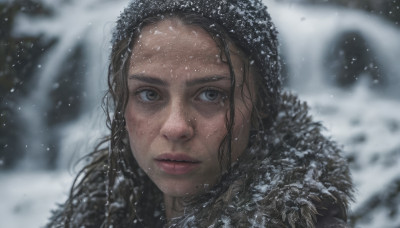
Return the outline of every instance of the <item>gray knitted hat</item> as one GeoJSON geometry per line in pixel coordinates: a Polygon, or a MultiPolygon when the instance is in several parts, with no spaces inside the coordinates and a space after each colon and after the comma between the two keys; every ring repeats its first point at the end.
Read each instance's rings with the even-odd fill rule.
{"type": "Polygon", "coordinates": [[[120,41],[131,37],[142,21],[146,18],[171,13],[191,13],[198,14],[215,22],[226,29],[227,34],[234,42],[246,52],[255,63],[260,73],[264,80],[259,80],[267,89],[266,94],[276,102],[279,95],[281,85],[280,78],[280,67],[278,53],[277,33],[265,6],[260,0],[133,0],[126,9],[122,12],[118,21],[116,29],[113,35],[113,46],[120,41]]]}

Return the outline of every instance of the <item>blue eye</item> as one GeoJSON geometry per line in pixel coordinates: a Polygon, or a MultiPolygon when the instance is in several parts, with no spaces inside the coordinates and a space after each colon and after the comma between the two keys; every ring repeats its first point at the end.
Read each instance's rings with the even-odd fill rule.
{"type": "Polygon", "coordinates": [[[202,91],[199,95],[199,99],[203,101],[210,102],[218,102],[224,99],[223,93],[217,90],[213,89],[208,89],[204,91],[202,91]]]}
{"type": "Polygon", "coordinates": [[[137,95],[141,101],[147,102],[151,102],[159,100],[160,98],[159,94],[156,91],[148,89],[145,89],[138,92],[137,91],[137,95]]]}

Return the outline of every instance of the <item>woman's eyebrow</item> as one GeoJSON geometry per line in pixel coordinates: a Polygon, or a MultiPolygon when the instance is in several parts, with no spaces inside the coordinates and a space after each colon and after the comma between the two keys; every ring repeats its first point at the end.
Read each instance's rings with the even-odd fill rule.
{"type": "MultiPolygon", "coordinates": [[[[168,86],[169,84],[168,82],[156,77],[148,76],[150,75],[138,74],[133,74],[128,77],[129,80],[136,80],[151,84],[163,86],[168,86]]],[[[230,78],[226,76],[214,75],[213,76],[198,78],[187,81],[186,84],[188,87],[206,83],[224,80],[230,80],[230,78]]]]}
{"type": "Polygon", "coordinates": [[[226,76],[214,75],[215,76],[205,77],[199,78],[190,80],[186,82],[186,86],[188,86],[188,87],[211,82],[223,80],[230,80],[230,78],[226,76]]]}
{"type": "Polygon", "coordinates": [[[136,80],[151,84],[153,84],[163,86],[168,86],[168,83],[165,81],[161,79],[154,77],[142,74],[133,74],[128,77],[129,80],[136,80]]]}

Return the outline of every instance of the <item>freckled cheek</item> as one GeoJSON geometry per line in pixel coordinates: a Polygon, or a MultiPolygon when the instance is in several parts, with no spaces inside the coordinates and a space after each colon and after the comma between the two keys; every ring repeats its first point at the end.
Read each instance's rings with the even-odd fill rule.
{"type": "Polygon", "coordinates": [[[154,123],[147,118],[136,115],[131,115],[126,113],[125,117],[127,130],[128,130],[130,147],[134,157],[138,163],[143,170],[150,175],[154,167],[151,162],[151,158],[153,154],[152,151],[156,151],[153,147],[155,146],[156,138],[154,123]]]}
{"type": "MultiPolygon", "coordinates": [[[[202,144],[208,148],[207,151],[212,154],[218,154],[219,147],[221,143],[221,142],[226,134],[226,129],[225,124],[206,124],[202,125],[205,127],[203,128],[204,132],[203,137],[202,144]]],[[[221,121],[220,123],[225,123],[225,121],[221,121]]]]}
{"type": "Polygon", "coordinates": [[[134,115],[136,114],[129,111],[128,110],[125,114],[126,126],[129,136],[129,138],[131,145],[137,147],[140,142],[144,142],[150,140],[154,134],[154,128],[154,124],[151,120],[150,122],[148,117],[142,117],[139,115],[134,115]]]}
{"type": "Polygon", "coordinates": [[[225,128],[226,127],[224,126],[223,126],[224,128],[220,128],[219,126],[214,125],[210,125],[206,127],[205,126],[204,130],[207,134],[206,133],[206,138],[211,140],[217,138],[219,138],[222,133],[222,132],[225,128]]]}

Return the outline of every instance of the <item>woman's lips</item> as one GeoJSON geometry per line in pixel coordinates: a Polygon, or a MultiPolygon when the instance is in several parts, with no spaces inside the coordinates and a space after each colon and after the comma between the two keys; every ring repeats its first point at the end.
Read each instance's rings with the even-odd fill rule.
{"type": "Polygon", "coordinates": [[[156,163],[161,170],[168,174],[173,175],[181,175],[186,174],[190,172],[194,169],[201,163],[199,160],[191,158],[190,156],[183,154],[173,154],[168,153],[157,156],[155,159],[156,163]]]}

